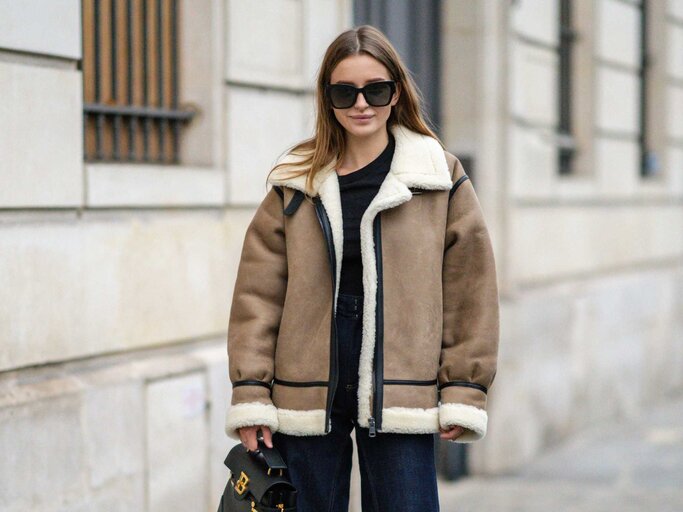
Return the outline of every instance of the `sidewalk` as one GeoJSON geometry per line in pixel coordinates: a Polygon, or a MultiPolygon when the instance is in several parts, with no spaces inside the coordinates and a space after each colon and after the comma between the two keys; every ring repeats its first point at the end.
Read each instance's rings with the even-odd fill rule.
{"type": "Polygon", "coordinates": [[[471,477],[452,483],[440,482],[439,487],[442,512],[599,512],[683,512],[683,397],[679,397],[645,411],[635,419],[601,425],[583,433],[532,462],[524,470],[500,477],[471,477]]]}

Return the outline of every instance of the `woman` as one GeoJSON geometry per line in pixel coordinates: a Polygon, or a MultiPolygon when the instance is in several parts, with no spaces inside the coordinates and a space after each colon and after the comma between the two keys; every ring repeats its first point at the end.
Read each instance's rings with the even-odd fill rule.
{"type": "Polygon", "coordinates": [[[381,32],[369,25],[339,34],[326,51],[317,80],[317,114],[315,135],[289,150],[267,178],[272,187],[260,205],[246,233],[233,296],[228,333],[229,374],[234,390],[226,421],[226,433],[254,451],[259,429],[267,446],[275,446],[285,457],[292,481],[299,490],[299,511],[347,511],[353,447],[350,432],[355,428],[359,455],[363,510],[439,510],[434,455],[434,434],[439,431],[442,439],[466,443],[483,438],[487,427],[486,396],[495,376],[499,330],[498,293],[492,247],[478,199],[458,159],[449,153],[421,117],[418,92],[395,49],[381,32]]]}

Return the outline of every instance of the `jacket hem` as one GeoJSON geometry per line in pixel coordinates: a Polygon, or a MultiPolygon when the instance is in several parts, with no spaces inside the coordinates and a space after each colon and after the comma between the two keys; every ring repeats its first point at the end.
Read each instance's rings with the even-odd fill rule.
{"type": "MultiPolygon", "coordinates": [[[[383,423],[380,433],[434,433],[439,432],[439,407],[427,409],[419,408],[392,407],[382,409],[383,423]]],[[[309,410],[278,409],[279,433],[298,436],[325,435],[325,409],[309,410]]],[[[368,424],[367,419],[358,421],[359,426],[367,428],[368,424]]]]}
{"type": "Polygon", "coordinates": [[[451,441],[462,443],[470,443],[481,439],[486,436],[487,426],[487,411],[471,405],[456,403],[439,404],[439,423],[442,428],[447,428],[452,425],[458,425],[464,427],[465,431],[458,437],[451,441]]]}
{"type": "Polygon", "coordinates": [[[225,432],[228,437],[235,440],[241,441],[239,434],[238,429],[242,427],[258,425],[266,425],[273,432],[278,431],[278,416],[276,407],[271,404],[265,404],[261,402],[248,402],[231,405],[226,413],[225,432]]]}
{"type": "Polygon", "coordinates": [[[304,410],[300,410],[284,409],[278,408],[277,411],[279,426],[279,432],[290,435],[298,436],[321,435],[325,435],[325,419],[326,409],[304,410]]]}
{"type": "Polygon", "coordinates": [[[394,407],[382,408],[382,424],[379,432],[384,433],[412,433],[416,434],[423,433],[435,433],[439,431],[438,407],[426,409],[420,408],[394,407]]]}

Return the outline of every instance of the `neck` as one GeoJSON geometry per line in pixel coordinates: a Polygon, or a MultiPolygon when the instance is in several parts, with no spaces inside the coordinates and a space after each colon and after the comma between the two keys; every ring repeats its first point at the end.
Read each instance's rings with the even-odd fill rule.
{"type": "Polygon", "coordinates": [[[356,170],[365,166],[379,156],[386,147],[389,141],[388,130],[379,130],[370,136],[358,137],[347,132],[346,137],[346,148],[344,157],[339,168],[346,170],[356,170]]]}

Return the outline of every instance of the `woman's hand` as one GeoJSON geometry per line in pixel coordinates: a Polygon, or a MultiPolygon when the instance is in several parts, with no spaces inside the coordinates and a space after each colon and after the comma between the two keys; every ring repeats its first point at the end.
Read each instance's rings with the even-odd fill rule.
{"type": "Polygon", "coordinates": [[[441,433],[440,436],[441,439],[449,440],[453,440],[463,434],[465,429],[462,427],[457,425],[453,425],[448,427],[450,428],[447,430],[440,427],[439,429],[441,433]]]}
{"type": "Polygon", "coordinates": [[[263,434],[263,440],[267,447],[271,448],[273,447],[272,440],[272,434],[269,427],[256,425],[257,426],[251,426],[239,428],[239,433],[242,444],[250,451],[254,451],[258,448],[257,435],[258,430],[261,429],[263,434]]]}

